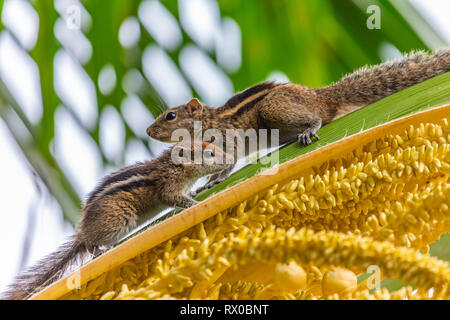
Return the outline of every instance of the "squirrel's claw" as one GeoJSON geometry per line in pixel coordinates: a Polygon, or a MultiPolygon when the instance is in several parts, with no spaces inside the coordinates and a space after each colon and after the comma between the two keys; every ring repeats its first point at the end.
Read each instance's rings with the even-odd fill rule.
{"type": "Polygon", "coordinates": [[[312,139],[313,138],[317,139],[315,140],[319,140],[319,139],[318,135],[314,132],[310,130],[305,130],[305,131],[299,134],[298,135],[298,142],[302,145],[309,145],[313,142],[312,139]]]}

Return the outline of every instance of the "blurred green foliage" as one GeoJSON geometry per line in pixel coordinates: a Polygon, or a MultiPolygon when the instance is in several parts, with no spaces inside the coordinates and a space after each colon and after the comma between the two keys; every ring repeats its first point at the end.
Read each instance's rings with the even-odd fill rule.
{"type": "MultiPolygon", "coordinates": [[[[390,43],[403,52],[408,52],[413,49],[429,49],[398,10],[388,1],[342,1],[338,0],[322,1],[309,0],[301,1],[276,1],[270,0],[254,1],[225,0],[220,2],[222,14],[231,16],[237,21],[242,30],[243,60],[242,67],[237,74],[231,76],[237,88],[244,88],[250,84],[264,79],[272,69],[284,71],[291,81],[314,87],[319,87],[338,80],[343,74],[350,72],[366,64],[376,64],[382,61],[379,52],[382,43],[390,43]],[[378,5],[381,11],[381,29],[368,29],[365,24],[369,15],[364,9],[373,4],[378,5]]],[[[419,23],[425,28],[430,28],[424,19],[420,19],[419,23]]],[[[436,46],[445,44],[442,40],[436,46]]],[[[408,5],[410,10],[416,10],[408,5]]]]}

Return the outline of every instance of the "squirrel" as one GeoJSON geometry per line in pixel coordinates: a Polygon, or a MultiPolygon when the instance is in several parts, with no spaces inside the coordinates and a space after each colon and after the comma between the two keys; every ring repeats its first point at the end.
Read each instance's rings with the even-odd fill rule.
{"type": "MultiPolygon", "coordinates": [[[[297,84],[288,83],[282,84],[271,82],[262,82],[234,95],[222,107],[214,108],[202,104],[195,98],[186,104],[167,110],[156,119],[147,129],[147,134],[154,139],[166,142],[177,142],[171,140],[172,134],[176,129],[184,128],[194,135],[194,121],[201,121],[202,134],[207,130],[213,128],[219,129],[224,136],[227,129],[240,129],[244,130],[253,129],[278,129],[281,144],[296,140],[303,145],[310,145],[314,139],[319,139],[316,133],[320,127],[329,123],[347,114],[404,89],[446,72],[450,71],[450,49],[446,48],[431,54],[422,51],[412,52],[406,55],[402,59],[389,61],[370,67],[366,66],[344,77],[339,81],[326,87],[315,89],[297,84]]],[[[212,176],[206,185],[197,192],[211,187],[215,184],[225,179],[231,171],[232,167],[220,173],[212,176]]]]}
{"type": "Polygon", "coordinates": [[[229,164],[228,154],[212,144],[204,142],[187,143],[184,141],[172,147],[154,160],[126,167],[107,176],[100,183],[89,195],[82,212],[82,217],[75,234],[70,240],[59,247],[57,251],[45,257],[24,273],[18,276],[13,283],[3,295],[3,299],[13,300],[26,299],[61,277],[70,265],[89,254],[96,256],[102,252],[104,247],[110,247],[123,236],[135,227],[160,211],[166,206],[172,206],[182,208],[188,208],[198,203],[189,196],[185,192],[198,178],[224,170],[229,164]],[[194,158],[194,150],[201,150],[203,156],[199,162],[189,160],[194,158]],[[173,161],[172,152],[177,156],[178,161],[173,161]]]}

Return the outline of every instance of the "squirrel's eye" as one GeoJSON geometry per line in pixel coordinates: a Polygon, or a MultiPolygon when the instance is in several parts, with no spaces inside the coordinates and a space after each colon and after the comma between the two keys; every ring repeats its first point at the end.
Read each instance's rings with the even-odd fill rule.
{"type": "Polygon", "coordinates": [[[212,151],[208,150],[204,152],[204,156],[207,158],[211,158],[214,157],[214,153],[212,151]]]}
{"type": "Polygon", "coordinates": [[[169,112],[166,116],[166,120],[170,121],[171,120],[175,119],[176,117],[176,113],[172,112],[169,112]]]}

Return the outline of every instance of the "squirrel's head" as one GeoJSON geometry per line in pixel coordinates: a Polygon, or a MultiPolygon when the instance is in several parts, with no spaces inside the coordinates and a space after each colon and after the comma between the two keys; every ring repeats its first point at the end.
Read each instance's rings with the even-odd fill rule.
{"type": "Polygon", "coordinates": [[[171,151],[171,160],[176,164],[181,165],[196,178],[206,175],[216,173],[224,170],[233,165],[234,161],[233,156],[227,153],[222,149],[209,142],[195,141],[183,141],[174,145],[171,151]]]}
{"type": "Polygon", "coordinates": [[[178,142],[173,140],[173,134],[176,129],[186,129],[192,136],[194,129],[194,121],[200,121],[202,118],[203,105],[196,99],[192,99],[189,103],[173,108],[167,110],[159,116],[151,126],[147,128],[147,134],[154,139],[164,142],[178,142]]]}

